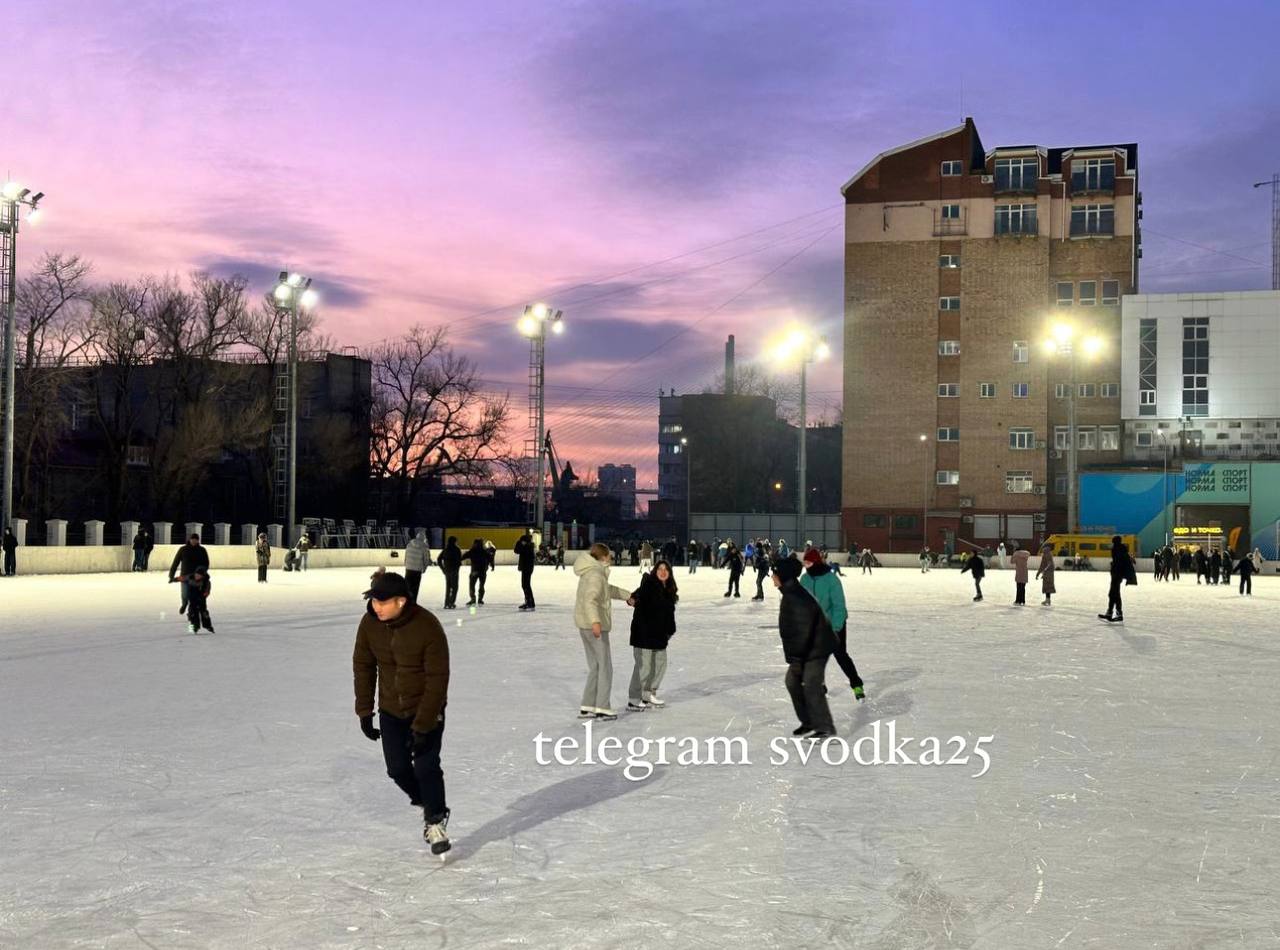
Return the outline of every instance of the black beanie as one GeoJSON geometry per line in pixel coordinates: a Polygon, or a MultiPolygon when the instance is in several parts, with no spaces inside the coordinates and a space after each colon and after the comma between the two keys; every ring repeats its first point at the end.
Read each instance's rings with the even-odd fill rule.
{"type": "Polygon", "coordinates": [[[773,566],[773,573],[781,579],[784,583],[795,580],[799,577],[803,569],[801,562],[793,557],[785,557],[777,560],[773,566]]]}

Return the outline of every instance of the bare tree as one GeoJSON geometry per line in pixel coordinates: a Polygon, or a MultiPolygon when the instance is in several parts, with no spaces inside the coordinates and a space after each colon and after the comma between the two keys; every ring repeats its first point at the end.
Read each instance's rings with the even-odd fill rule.
{"type": "MultiPolygon", "coordinates": [[[[746,363],[735,366],[735,393],[739,395],[768,397],[775,401],[780,416],[794,422],[793,416],[798,416],[799,394],[799,384],[795,372],[771,373],[752,363],[746,363]]],[[[723,371],[715,376],[712,383],[704,388],[703,393],[723,393],[725,385],[725,377],[723,371]]]]}
{"type": "MultiPolygon", "coordinates": [[[[266,294],[255,307],[245,309],[238,328],[236,342],[245,345],[268,364],[284,363],[288,356],[288,316],[277,309],[271,294],[266,294]]],[[[316,309],[301,310],[298,315],[298,349],[300,354],[333,351],[336,347],[334,339],[319,330],[320,317],[316,309]]]]}
{"type": "Polygon", "coordinates": [[[411,520],[414,501],[425,480],[435,476],[489,477],[493,465],[504,458],[504,436],[509,417],[507,397],[496,398],[483,395],[473,362],[453,351],[444,328],[428,329],[416,324],[400,339],[373,348],[367,355],[372,365],[371,452],[372,473],[376,477],[395,480],[398,514],[405,521],[411,520]]]}

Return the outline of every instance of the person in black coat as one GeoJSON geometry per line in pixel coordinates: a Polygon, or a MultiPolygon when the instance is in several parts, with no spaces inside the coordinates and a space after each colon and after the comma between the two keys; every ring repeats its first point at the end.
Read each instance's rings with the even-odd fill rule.
{"type": "Polygon", "coordinates": [[[139,530],[132,539],[133,563],[132,561],[131,571],[136,572],[140,572],[144,570],[144,566],[146,542],[144,532],[139,530]]]}
{"type": "Polygon", "coordinates": [[[1251,596],[1252,590],[1251,578],[1256,571],[1256,567],[1251,557],[1246,553],[1239,561],[1236,566],[1236,572],[1240,577],[1239,590],[1240,595],[1247,595],[1251,596]]]}
{"type": "Polygon", "coordinates": [[[818,603],[798,581],[803,566],[796,558],[783,557],[773,565],[773,583],[782,595],[779,613],[779,633],[788,667],[786,685],[800,724],[793,734],[822,739],[834,735],[835,730],[827,700],[824,679],[826,665],[837,644],[835,636],[818,603]]]}
{"type": "Polygon", "coordinates": [[[1127,547],[1121,540],[1120,535],[1112,537],[1110,573],[1110,583],[1107,610],[1105,614],[1098,614],[1099,618],[1112,622],[1123,622],[1123,609],[1120,589],[1122,585],[1136,585],[1137,581],[1135,568],[1127,547]]]}
{"type": "Polygon", "coordinates": [[[756,593],[753,597],[752,601],[763,601],[765,597],[763,588],[764,580],[769,574],[771,569],[771,559],[767,551],[761,552],[758,547],[755,559],[756,581],[756,593]]]}
{"type": "Polygon", "coordinates": [[[445,576],[445,596],[444,609],[455,609],[459,583],[459,576],[462,559],[462,552],[458,545],[456,536],[448,536],[445,547],[437,559],[437,563],[445,576]]]}
{"type": "Polygon", "coordinates": [[[1202,549],[1196,549],[1194,556],[1194,561],[1196,573],[1197,585],[1201,583],[1202,576],[1207,577],[1208,566],[1208,561],[1202,549]]]}
{"type": "Polygon", "coordinates": [[[207,550],[201,545],[200,534],[191,534],[186,545],[181,546],[175,554],[168,573],[168,583],[182,582],[180,614],[186,615],[189,601],[187,586],[184,581],[195,572],[196,568],[204,568],[206,573],[210,564],[207,550]]]}
{"type": "Polygon", "coordinates": [[[533,542],[530,529],[526,529],[526,533],[517,541],[513,549],[517,557],[517,565],[521,578],[521,584],[525,602],[518,609],[523,610],[535,610],[535,603],[531,583],[535,562],[536,549],[533,542]]]}
{"type": "Polygon", "coordinates": [[[484,605],[485,583],[490,564],[489,554],[482,539],[474,539],[471,547],[461,555],[461,560],[470,561],[469,596],[468,606],[477,604],[477,585],[479,593],[478,605],[484,605]]]}
{"type": "Polygon", "coordinates": [[[631,626],[630,641],[635,661],[629,688],[629,709],[640,711],[652,706],[662,707],[666,703],[656,695],[667,668],[667,645],[676,631],[675,610],[679,597],[671,563],[664,559],[657,562],[652,570],[642,576],[640,586],[631,594],[634,610],[631,626]]]}
{"type": "Polygon", "coordinates": [[[961,569],[961,573],[970,572],[974,581],[976,594],[972,600],[980,603],[983,599],[981,588],[981,583],[985,573],[985,562],[981,554],[974,552],[965,562],[961,569]]]}
{"type": "Polygon", "coordinates": [[[729,580],[729,586],[723,597],[740,597],[740,579],[744,569],[744,561],[741,553],[734,544],[730,542],[725,557],[725,564],[729,569],[730,573],[729,580]]]}

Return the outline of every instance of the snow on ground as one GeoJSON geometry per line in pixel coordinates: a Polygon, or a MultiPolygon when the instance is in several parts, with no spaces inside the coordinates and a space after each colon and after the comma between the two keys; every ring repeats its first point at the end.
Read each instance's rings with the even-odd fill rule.
{"type": "MultiPolygon", "coordinates": [[[[0,946],[19,948],[617,948],[1236,947],[1274,946],[1280,939],[1280,784],[1277,780],[1280,580],[1257,579],[1253,599],[1183,581],[1128,589],[1125,626],[1102,624],[1106,576],[1060,572],[1055,606],[1012,607],[1011,574],[994,570],[986,579],[987,602],[974,605],[967,574],[899,570],[846,578],[854,655],[867,682],[869,702],[856,707],[833,664],[827,673],[838,730],[850,741],[894,720],[898,736],[992,736],[990,772],[967,766],[772,764],[769,740],[794,728],[775,628],[776,593],[763,605],[721,598],[724,572],[676,573],[683,592],[661,711],[627,715],[593,731],[623,738],[746,736],[752,765],[658,765],[649,780],[628,782],[619,766],[535,764],[534,736],[582,736],[575,718],[585,668],[571,616],[573,574],[537,570],[538,613],[519,615],[516,572],[499,568],[482,613],[443,613],[454,659],[444,754],[454,851],[443,866],[423,846],[419,814],[384,775],[379,748],[361,736],[352,708],[350,655],[367,569],[273,575],[265,588],[248,572],[215,572],[214,635],[188,636],[176,615],[178,591],[157,574],[0,579],[0,946]]],[[[614,702],[623,707],[631,663],[625,605],[616,605],[614,702]]],[[[434,608],[443,584],[432,572],[422,599],[434,608]]],[[[639,571],[622,567],[613,581],[630,586],[639,571]]]]}

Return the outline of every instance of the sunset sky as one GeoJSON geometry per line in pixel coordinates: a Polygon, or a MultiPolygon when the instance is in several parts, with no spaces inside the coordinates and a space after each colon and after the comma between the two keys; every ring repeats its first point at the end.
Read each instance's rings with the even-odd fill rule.
{"type": "Polygon", "coordinates": [[[827,332],[837,357],[814,373],[815,416],[840,407],[841,184],[879,151],[975,118],[985,145],[1138,142],[1144,211],[1143,291],[1268,288],[1270,193],[1250,186],[1280,169],[1280,124],[1274,63],[1280,4],[1175,2],[1072,5],[815,2],[429,2],[9,0],[3,6],[7,120],[0,134],[0,170],[47,193],[44,222],[24,232],[19,269],[47,249],[88,256],[99,279],[203,270],[246,274],[261,291],[282,266],[311,274],[323,297],[324,328],[343,344],[365,345],[418,322],[449,325],[456,347],[476,360],[491,390],[513,393],[517,442],[523,425],[527,345],[513,327],[523,303],[543,299],[564,310],[568,333],[548,344],[549,418],[561,454],[583,473],[607,462],[636,464],[646,482],[656,477],[657,389],[700,390],[720,369],[725,335],[736,333],[740,359],[752,360],[770,331],[800,317],[827,332]]]}

